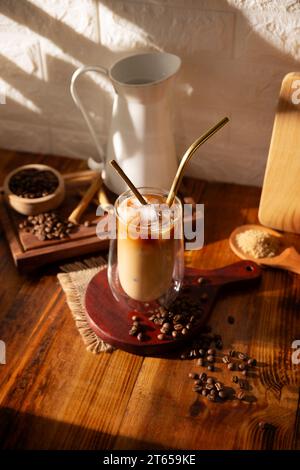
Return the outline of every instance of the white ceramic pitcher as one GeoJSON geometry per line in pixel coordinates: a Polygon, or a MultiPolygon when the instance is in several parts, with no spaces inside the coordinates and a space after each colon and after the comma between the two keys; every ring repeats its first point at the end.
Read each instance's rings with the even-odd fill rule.
{"type": "Polygon", "coordinates": [[[157,187],[169,189],[177,169],[177,162],[174,139],[172,130],[169,100],[169,90],[173,79],[181,64],[180,58],[172,54],[155,52],[132,55],[122,59],[117,62],[108,70],[100,66],[84,66],[80,68],[73,74],[70,88],[73,99],[82,113],[99,153],[99,161],[103,164],[105,183],[109,189],[118,194],[128,189],[124,183],[109,164],[110,159],[115,159],[137,187],[157,187]],[[76,81],[82,73],[95,71],[108,75],[114,87],[115,95],[113,104],[112,117],[106,152],[106,158],[98,140],[88,115],[76,91],[76,81]]]}

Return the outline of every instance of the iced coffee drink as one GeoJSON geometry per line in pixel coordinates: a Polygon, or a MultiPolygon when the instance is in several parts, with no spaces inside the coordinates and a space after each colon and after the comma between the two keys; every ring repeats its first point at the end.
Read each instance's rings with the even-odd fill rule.
{"type": "Polygon", "coordinates": [[[141,192],[149,205],[143,207],[130,191],[120,196],[116,204],[117,228],[117,243],[116,241],[118,279],[120,287],[129,298],[141,302],[150,302],[169,297],[178,291],[183,278],[183,250],[182,227],[182,211],[180,202],[177,198],[170,209],[166,204],[167,193],[149,188],[140,188],[141,192]]]}

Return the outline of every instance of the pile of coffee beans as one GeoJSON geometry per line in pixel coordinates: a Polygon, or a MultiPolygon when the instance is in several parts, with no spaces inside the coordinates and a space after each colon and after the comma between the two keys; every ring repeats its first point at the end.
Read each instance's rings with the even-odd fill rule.
{"type": "Polygon", "coordinates": [[[75,225],[63,219],[57,214],[54,212],[50,212],[48,213],[42,213],[38,215],[34,216],[28,216],[24,221],[19,224],[19,229],[29,232],[36,236],[40,241],[49,240],[57,240],[67,238],[74,229],[75,225]]]}
{"type": "Polygon", "coordinates": [[[139,317],[135,315],[133,315],[131,319],[132,319],[132,323],[131,327],[129,331],[129,335],[132,336],[136,336],[139,341],[143,341],[145,338],[144,331],[145,333],[145,325],[143,325],[139,317]]]}
{"type": "MultiPolygon", "coordinates": [[[[233,350],[229,351],[228,354],[223,354],[221,358],[216,357],[216,349],[210,347],[206,348],[202,348],[198,349],[192,348],[190,351],[190,358],[192,352],[192,357],[199,357],[197,360],[197,365],[201,367],[207,367],[207,371],[213,371],[215,361],[216,363],[219,358],[223,364],[226,364],[228,370],[233,371],[235,370],[242,373],[243,377],[247,376],[247,371],[257,366],[257,361],[253,358],[249,358],[248,355],[242,352],[237,352],[233,350]]],[[[216,401],[216,398],[226,399],[229,395],[223,385],[211,377],[207,386],[208,379],[205,371],[199,374],[192,372],[188,377],[195,380],[194,385],[194,391],[208,397],[212,401],[216,401]],[[213,389],[210,384],[215,384],[213,389]],[[215,390],[209,392],[206,390],[215,390]]],[[[234,397],[240,400],[247,400],[247,391],[249,391],[249,382],[244,378],[240,378],[236,375],[232,375],[232,383],[238,385],[239,389],[235,391],[234,397]]],[[[205,338],[210,338],[209,336],[205,338]]]]}
{"type": "Polygon", "coordinates": [[[203,372],[199,374],[193,373],[189,373],[189,378],[194,379],[194,386],[193,390],[197,393],[201,394],[202,396],[207,397],[210,401],[225,400],[228,396],[227,390],[221,382],[217,381],[212,377],[207,376],[206,373],[203,372]]]}
{"type": "Polygon", "coordinates": [[[158,340],[173,339],[177,339],[188,334],[191,329],[196,325],[203,311],[201,306],[202,302],[200,301],[190,299],[187,297],[182,297],[175,300],[168,310],[162,306],[153,311],[149,310],[150,315],[149,320],[160,329],[157,335],[158,340]]]}
{"type": "Polygon", "coordinates": [[[58,186],[59,182],[57,176],[52,172],[48,170],[40,170],[33,168],[22,170],[13,175],[9,183],[9,189],[15,194],[20,197],[25,198],[33,199],[47,196],[55,192],[58,186]]]}

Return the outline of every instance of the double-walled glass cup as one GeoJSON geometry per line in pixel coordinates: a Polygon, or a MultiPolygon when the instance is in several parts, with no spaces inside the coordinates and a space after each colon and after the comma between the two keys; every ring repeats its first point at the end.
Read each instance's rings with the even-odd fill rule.
{"type": "Polygon", "coordinates": [[[176,297],[180,290],[184,275],[184,253],[182,215],[182,206],[180,200],[176,197],[171,209],[166,203],[168,193],[164,190],[153,188],[138,188],[149,204],[143,207],[130,190],[120,195],[114,205],[115,212],[117,233],[115,238],[110,241],[108,272],[108,280],[114,297],[118,300],[125,300],[128,306],[140,310],[155,302],[163,306],[168,306],[176,297]]]}

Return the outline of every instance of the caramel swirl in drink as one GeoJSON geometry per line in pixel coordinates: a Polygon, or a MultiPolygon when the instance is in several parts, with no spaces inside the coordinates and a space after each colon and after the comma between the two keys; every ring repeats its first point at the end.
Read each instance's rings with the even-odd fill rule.
{"type": "Polygon", "coordinates": [[[127,295],[131,298],[138,301],[147,302],[158,299],[167,293],[172,283],[174,271],[176,265],[175,260],[179,250],[183,250],[181,227],[181,219],[179,226],[179,233],[176,229],[178,220],[181,216],[181,210],[180,201],[176,201],[171,209],[166,204],[166,196],[161,194],[148,194],[144,195],[149,205],[143,207],[133,195],[129,197],[120,203],[117,209],[118,221],[118,238],[117,242],[118,260],[118,269],[120,284],[127,295]]]}

